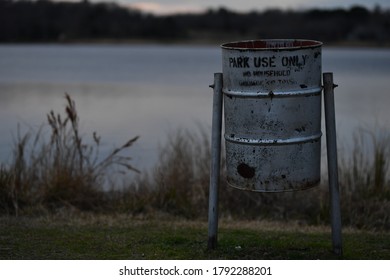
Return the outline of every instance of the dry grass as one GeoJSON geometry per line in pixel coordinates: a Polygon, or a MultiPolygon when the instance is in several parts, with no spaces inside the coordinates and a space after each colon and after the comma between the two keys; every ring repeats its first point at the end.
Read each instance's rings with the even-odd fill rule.
{"type": "MultiPolygon", "coordinates": [[[[48,117],[49,139],[45,140],[44,127],[35,133],[18,134],[15,141],[13,161],[9,166],[0,165],[0,213],[11,215],[22,215],[62,213],[75,213],[79,215],[87,211],[121,214],[125,213],[136,217],[157,218],[165,215],[189,219],[207,220],[208,201],[210,149],[209,134],[203,128],[193,131],[179,129],[167,139],[166,144],[159,150],[159,158],[154,168],[139,175],[132,181],[127,182],[123,189],[113,185],[110,192],[103,192],[102,187],[109,179],[109,174],[116,170],[120,172],[137,171],[131,164],[131,158],[123,155],[138,138],[133,138],[104,157],[99,154],[100,137],[94,132],[92,143],[87,143],[82,139],[78,124],[79,120],[74,101],[66,94],[67,105],[64,116],[50,112],[48,117]],[[115,166],[124,168],[118,170],[115,166]]],[[[390,183],[389,178],[390,134],[383,130],[378,131],[358,130],[355,136],[354,146],[351,153],[342,154],[339,167],[341,196],[342,217],[344,225],[363,229],[390,230],[390,183]]],[[[329,225],[329,197],[326,181],[320,186],[306,191],[270,194],[246,192],[228,187],[225,180],[225,169],[222,167],[219,204],[221,218],[225,220],[270,220],[278,222],[293,222],[300,226],[309,225],[329,225]]]]}
{"type": "Polygon", "coordinates": [[[138,137],[132,138],[122,146],[114,150],[102,159],[99,150],[100,138],[95,131],[93,135],[93,143],[88,143],[84,141],[79,130],[79,118],[74,100],[66,93],[65,98],[66,102],[65,115],[57,114],[52,111],[47,115],[48,126],[42,126],[38,131],[21,134],[19,127],[13,151],[13,160],[9,166],[2,165],[0,171],[0,192],[4,198],[0,206],[0,212],[17,215],[30,212],[44,212],[66,208],[74,208],[80,210],[97,210],[106,198],[101,186],[105,183],[107,173],[112,171],[113,166],[120,166],[131,171],[137,171],[130,163],[131,158],[121,155],[124,151],[131,147],[138,137]],[[48,129],[50,136],[45,138],[44,129],[48,129]]]}
{"type": "Polygon", "coordinates": [[[374,131],[361,128],[355,132],[352,153],[342,156],[340,167],[340,186],[342,198],[342,208],[344,219],[344,223],[353,225],[360,228],[371,228],[390,229],[390,183],[389,179],[390,165],[390,133],[384,129],[379,129],[374,131]]]}
{"type": "MultiPolygon", "coordinates": [[[[188,218],[207,218],[208,200],[210,145],[208,141],[209,137],[201,128],[198,132],[178,130],[176,135],[169,140],[167,145],[163,147],[160,153],[160,158],[154,169],[140,177],[132,186],[124,191],[120,196],[128,198],[127,203],[129,211],[137,209],[136,213],[144,213],[163,212],[188,218]]],[[[375,132],[357,131],[352,154],[340,155],[340,182],[343,225],[364,229],[390,230],[390,198],[389,163],[390,153],[389,138],[386,133],[379,134],[375,132]]],[[[283,193],[257,193],[241,191],[228,187],[225,180],[224,168],[222,168],[219,203],[220,215],[223,219],[241,220],[271,220],[281,222],[295,221],[298,225],[330,225],[329,194],[326,180],[318,187],[304,191],[283,193]]]]}

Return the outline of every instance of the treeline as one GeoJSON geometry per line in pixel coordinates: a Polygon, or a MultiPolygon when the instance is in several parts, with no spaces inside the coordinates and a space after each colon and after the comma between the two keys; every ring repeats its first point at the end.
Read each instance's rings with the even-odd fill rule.
{"type": "Polygon", "coordinates": [[[332,43],[339,42],[363,42],[379,44],[390,44],[390,10],[384,10],[377,6],[373,11],[360,6],[354,6],[348,9],[316,9],[299,11],[295,10],[281,10],[275,9],[263,11],[254,11],[247,13],[239,13],[224,8],[216,9],[211,9],[200,14],[182,14],[167,16],[157,16],[122,7],[114,3],[64,2],[51,2],[46,0],[30,1],[0,0],[0,42],[60,42],[114,40],[162,40],[185,41],[208,41],[237,40],[259,38],[310,38],[332,43]]]}

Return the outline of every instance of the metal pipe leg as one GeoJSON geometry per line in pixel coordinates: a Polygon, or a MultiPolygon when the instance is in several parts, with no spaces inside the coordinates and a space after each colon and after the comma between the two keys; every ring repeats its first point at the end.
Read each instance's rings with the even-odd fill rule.
{"type": "Polygon", "coordinates": [[[324,89],[324,105],[325,111],[326,131],[327,149],[328,171],[329,185],[330,197],[331,215],[332,235],[333,251],[338,255],[342,256],[342,244],[341,221],[339,188],[338,175],[337,145],[336,140],[335,114],[334,95],[334,88],[336,87],[333,83],[333,73],[323,73],[324,89]]]}
{"type": "Polygon", "coordinates": [[[213,98],[213,105],[212,128],[211,151],[210,185],[209,188],[209,201],[208,224],[208,249],[215,249],[217,245],[218,217],[218,195],[220,172],[221,144],[222,115],[222,73],[214,73],[214,85],[210,86],[214,89],[213,98]]]}

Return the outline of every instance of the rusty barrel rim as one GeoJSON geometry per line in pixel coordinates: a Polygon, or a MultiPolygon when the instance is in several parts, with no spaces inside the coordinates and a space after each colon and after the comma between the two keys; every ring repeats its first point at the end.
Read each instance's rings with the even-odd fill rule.
{"type": "Polygon", "coordinates": [[[224,43],[220,47],[224,49],[237,50],[291,50],[309,48],[313,48],[320,47],[324,44],[322,42],[314,40],[300,39],[261,39],[257,40],[249,40],[239,41],[224,43]]]}

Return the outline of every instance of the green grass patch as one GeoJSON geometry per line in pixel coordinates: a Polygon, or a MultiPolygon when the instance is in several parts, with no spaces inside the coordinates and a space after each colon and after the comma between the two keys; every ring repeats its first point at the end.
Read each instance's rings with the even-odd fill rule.
{"type": "MultiPolygon", "coordinates": [[[[207,250],[207,221],[190,221],[168,217],[157,219],[132,218],[124,215],[118,216],[85,215],[64,217],[57,216],[34,218],[22,218],[6,217],[0,218],[0,259],[74,259],[78,260],[89,259],[95,260],[106,259],[145,259],[149,260],[158,259],[292,259],[300,260],[315,259],[340,259],[332,251],[330,231],[328,227],[312,227],[291,223],[287,224],[264,222],[221,221],[219,231],[219,241],[217,250],[207,250]]],[[[344,255],[341,259],[390,259],[390,232],[375,232],[346,229],[343,234],[344,248],[344,255]]]]}

